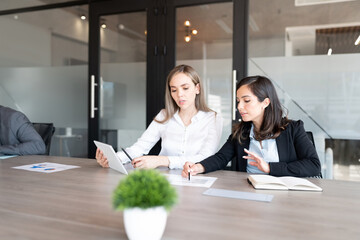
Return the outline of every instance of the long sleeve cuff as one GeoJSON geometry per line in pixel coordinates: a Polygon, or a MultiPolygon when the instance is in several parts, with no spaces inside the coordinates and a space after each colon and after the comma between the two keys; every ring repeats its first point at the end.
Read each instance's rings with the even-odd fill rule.
{"type": "Polygon", "coordinates": [[[169,162],[169,168],[172,169],[182,169],[184,164],[184,163],[179,157],[173,156],[168,156],[169,162]]]}
{"type": "Polygon", "coordinates": [[[123,164],[125,164],[129,162],[131,162],[129,158],[127,156],[123,151],[118,151],[120,152],[116,152],[118,153],[116,154],[123,164]]]}

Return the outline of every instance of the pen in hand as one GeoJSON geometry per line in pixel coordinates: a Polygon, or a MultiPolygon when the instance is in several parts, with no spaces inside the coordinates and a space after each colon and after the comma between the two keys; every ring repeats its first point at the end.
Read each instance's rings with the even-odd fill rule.
{"type": "Polygon", "coordinates": [[[188,173],[188,179],[190,182],[190,177],[191,173],[190,175],[191,169],[190,165],[189,164],[188,173]]]}
{"type": "Polygon", "coordinates": [[[121,147],[121,149],[126,155],[130,160],[131,162],[132,160],[132,159],[130,155],[126,152],[124,148],[121,147]]]}

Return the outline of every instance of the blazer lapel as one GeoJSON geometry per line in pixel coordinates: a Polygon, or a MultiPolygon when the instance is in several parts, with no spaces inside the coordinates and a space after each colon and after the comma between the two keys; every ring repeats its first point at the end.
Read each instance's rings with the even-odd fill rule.
{"type": "Polygon", "coordinates": [[[238,166],[236,166],[236,170],[239,171],[246,172],[247,164],[247,160],[242,157],[248,154],[246,152],[245,154],[244,148],[249,149],[250,139],[251,138],[247,138],[241,145],[238,142],[237,144],[238,148],[237,159],[238,166]]]}
{"type": "Polygon", "coordinates": [[[288,141],[286,137],[286,131],[282,131],[278,137],[276,139],[277,148],[279,157],[279,162],[281,162],[286,161],[285,157],[288,156],[288,151],[289,151],[287,147],[288,145],[288,141]]]}

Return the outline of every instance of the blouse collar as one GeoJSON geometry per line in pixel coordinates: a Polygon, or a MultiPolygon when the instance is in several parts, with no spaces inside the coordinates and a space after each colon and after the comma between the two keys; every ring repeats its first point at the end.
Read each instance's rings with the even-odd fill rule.
{"type": "MultiPolygon", "coordinates": [[[[201,120],[206,114],[205,112],[199,110],[191,119],[191,123],[190,125],[201,120]]],[[[174,117],[176,120],[177,121],[183,125],[184,125],[179,115],[179,111],[178,109],[174,115],[174,117]]]]}

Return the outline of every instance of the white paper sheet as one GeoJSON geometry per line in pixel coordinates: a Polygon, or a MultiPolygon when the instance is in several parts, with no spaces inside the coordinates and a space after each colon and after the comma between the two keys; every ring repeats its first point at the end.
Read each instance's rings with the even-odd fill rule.
{"type": "Polygon", "coordinates": [[[33,164],[25,165],[14,167],[12,168],[18,169],[31,171],[47,173],[50,173],[62,171],[75,168],[80,168],[79,166],[69,165],[60,164],[56,163],[44,162],[42,163],[37,163],[33,164]]]}
{"type": "Polygon", "coordinates": [[[266,202],[271,202],[273,198],[273,195],[263,194],[254,193],[246,192],[236,191],[221,189],[210,188],[203,192],[204,195],[215,196],[221,197],[232,198],[247,200],[259,201],[266,202]]]}
{"type": "Polygon", "coordinates": [[[196,176],[191,176],[190,181],[186,178],[184,178],[180,175],[174,174],[164,174],[172,185],[190,186],[195,187],[205,187],[209,188],[216,180],[218,178],[214,177],[196,176]]]}

